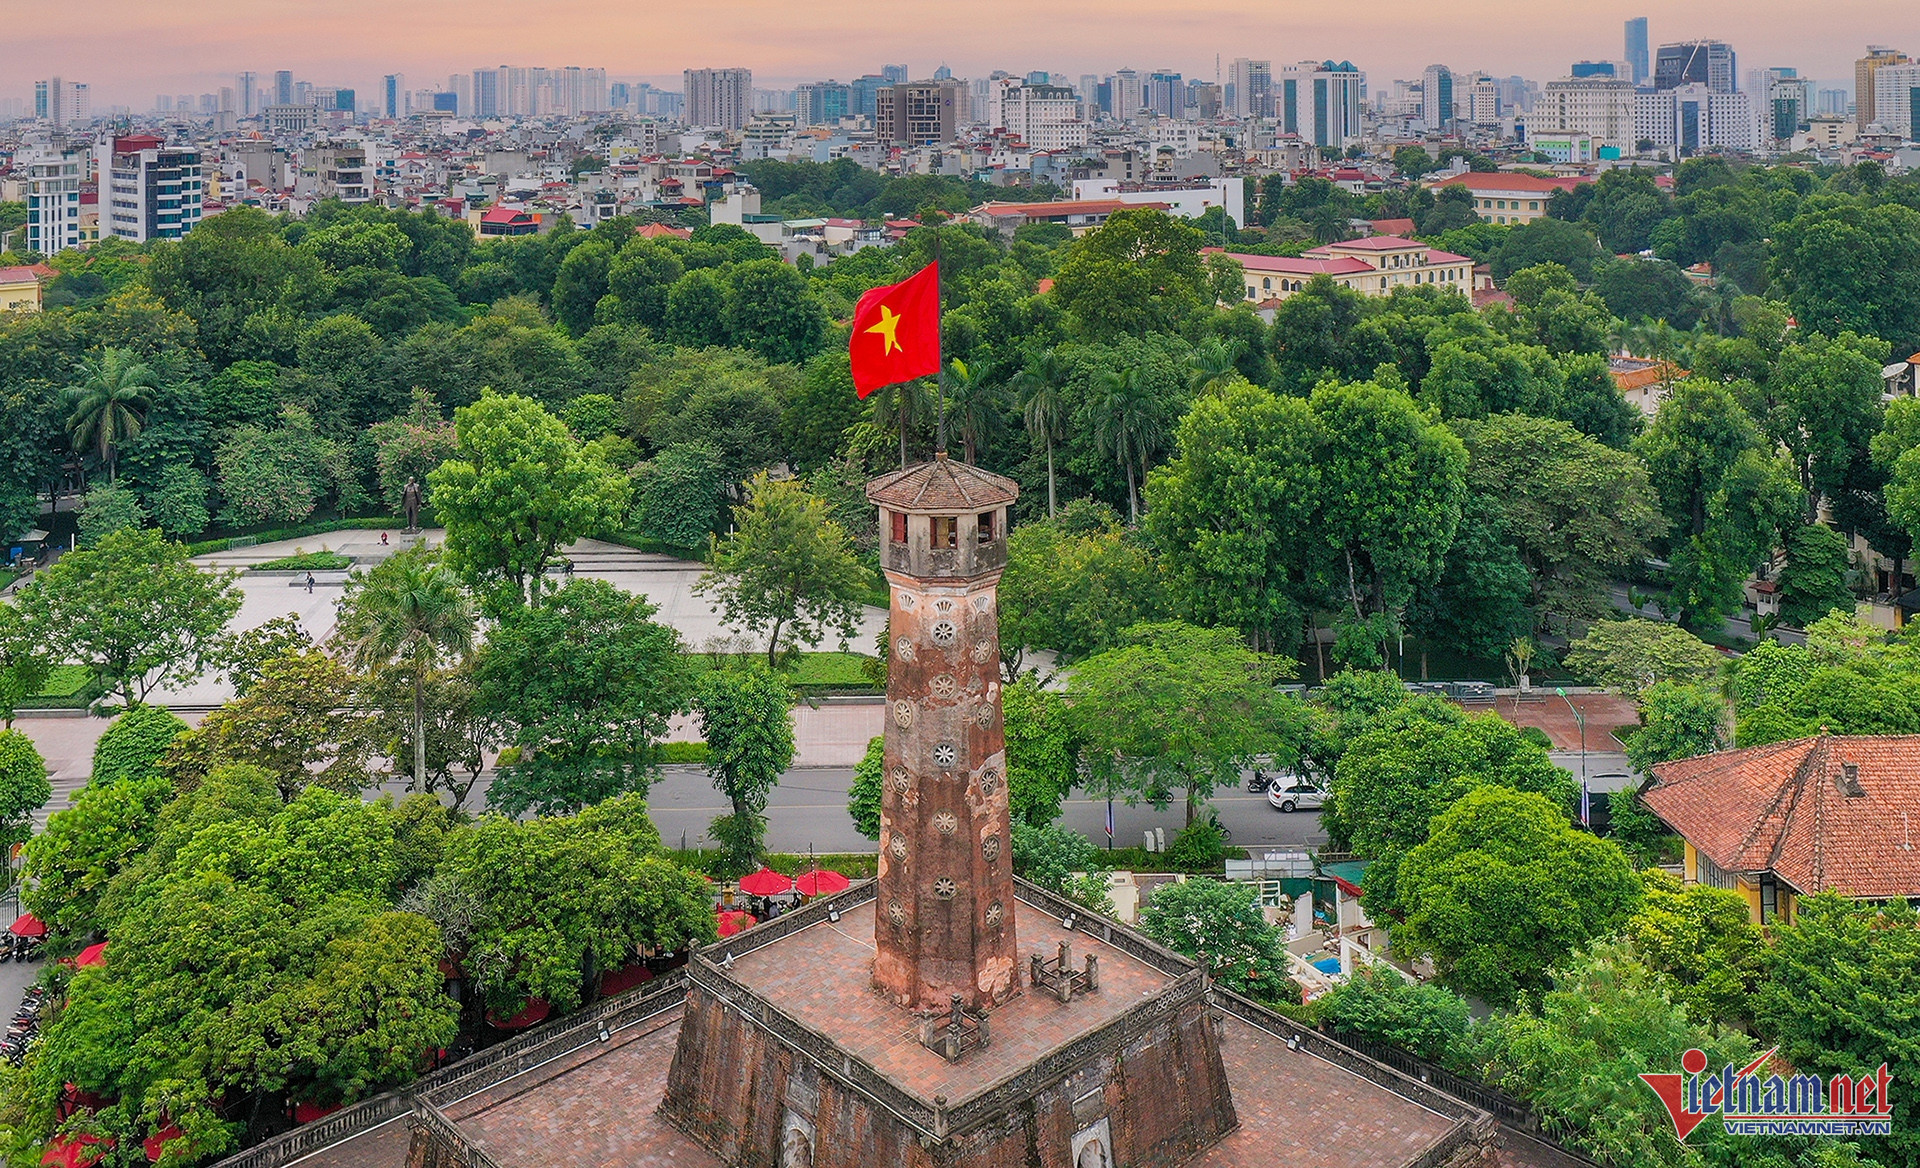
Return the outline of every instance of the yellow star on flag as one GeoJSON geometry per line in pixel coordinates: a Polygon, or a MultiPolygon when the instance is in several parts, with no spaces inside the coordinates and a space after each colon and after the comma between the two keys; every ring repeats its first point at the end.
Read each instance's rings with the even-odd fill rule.
{"type": "Polygon", "coordinates": [[[905,349],[898,342],[895,335],[898,326],[902,318],[889,307],[883,304],[880,308],[881,318],[877,323],[867,328],[864,332],[881,335],[883,339],[883,355],[889,354],[896,349],[905,349]]]}

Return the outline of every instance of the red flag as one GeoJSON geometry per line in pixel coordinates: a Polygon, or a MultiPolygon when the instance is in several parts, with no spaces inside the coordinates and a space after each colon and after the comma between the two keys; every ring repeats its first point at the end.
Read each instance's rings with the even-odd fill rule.
{"type": "Polygon", "coordinates": [[[858,396],[863,399],[877,388],[940,372],[939,296],[937,264],[930,264],[903,282],[871,289],[862,296],[854,312],[850,348],[851,369],[858,396]]]}

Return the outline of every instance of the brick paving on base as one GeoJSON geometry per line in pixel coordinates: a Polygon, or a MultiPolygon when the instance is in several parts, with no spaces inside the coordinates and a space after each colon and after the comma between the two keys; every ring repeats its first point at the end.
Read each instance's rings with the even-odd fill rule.
{"type": "MultiPolygon", "coordinates": [[[[1581,748],[1579,721],[1565,700],[1548,690],[1537,689],[1523,699],[1515,695],[1503,695],[1490,707],[1503,718],[1517,725],[1535,727],[1546,733],[1558,750],[1576,750],[1581,748]]],[[[1612,694],[1589,693],[1569,695],[1586,724],[1585,746],[1591,751],[1615,751],[1623,748],[1612,732],[1616,728],[1638,726],[1638,708],[1630,699],[1612,694]]],[[[1485,703],[1465,706],[1471,712],[1480,712],[1489,708],[1485,703]]]]}
{"type": "MultiPolygon", "coordinates": [[[[718,1161],[656,1115],[679,1032],[678,1010],[601,1044],[597,1043],[447,1109],[448,1116],[505,1168],[539,1168],[560,1163],[575,1168],[722,1168],[718,1161]]],[[[1388,1168],[1406,1163],[1447,1134],[1453,1122],[1308,1053],[1289,1051],[1282,1040],[1230,1016],[1216,1015],[1240,1128],[1191,1163],[1191,1168],[1264,1168],[1280,1164],[1319,1168],[1388,1168]]],[[[404,1168],[409,1127],[404,1119],[299,1163],[302,1168],[404,1168]]],[[[1503,1165],[1560,1168],[1570,1160],[1537,1160],[1510,1153],[1503,1165]]]]}
{"type": "Polygon", "coordinates": [[[914,1016],[881,997],[870,985],[874,902],[845,911],[837,924],[823,922],[735,960],[732,976],[811,1028],[829,1037],[926,1103],[943,1094],[953,1105],[1035,1061],[1047,1052],[1111,1020],[1165,988],[1173,978],[1084,933],[1069,933],[1056,919],[1020,901],[1014,916],[1021,964],[1016,974],[1024,986],[1027,955],[1037,952],[1051,959],[1062,939],[1071,942],[1073,967],[1081,968],[1088,953],[1098,956],[1101,989],[1066,1004],[1028,988],[990,1013],[991,1043],[953,1065],[919,1043],[914,1016]]]}

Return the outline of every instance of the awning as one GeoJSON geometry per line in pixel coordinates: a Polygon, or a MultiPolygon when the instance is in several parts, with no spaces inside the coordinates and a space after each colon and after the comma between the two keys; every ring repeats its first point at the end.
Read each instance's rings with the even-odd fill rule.
{"type": "Polygon", "coordinates": [[[158,1162],[164,1153],[166,1142],[181,1138],[184,1134],[177,1125],[169,1124],[167,1127],[149,1136],[143,1143],[143,1148],[150,1162],[158,1162]]]}
{"type": "Polygon", "coordinates": [[[109,942],[102,941],[85,949],[75,958],[75,967],[103,967],[105,963],[105,953],[109,942]]]}
{"type": "Polygon", "coordinates": [[[30,938],[44,937],[48,931],[48,927],[33,914],[29,912],[21,915],[11,925],[9,931],[16,936],[30,938]]]}
{"type": "Polygon", "coordinates": [[[112,1141],[85,1132],[70,1136],[57,1136],[47,1144],[40,1164],[54,1168],[88,1168],[101,1162],[114,1145],[112,1141]]]}
{"type": "Polygon", "coordinates": [[[340,1110],[342,1105],[338,1104],[324,1105],[308,1102],[296,1103],[294,1110],[294,1119],[297,1124],[307,1124],[318,1120],[340,1110]]]}
{"type": "Polygon", "coordinates": [[[636,962],[620,969],[609,971],[601,975],[599,989],[602,996],[612,996],[625,992],[653,979],[654,975],[642,962],[636,962]]]}
{"type": "Polygon", "coordinates": [[[719,913],[718,932],[720,937],[729,937],[752,927],[759,922],[752,914],[742,911],[730,910],[719,913]]]}

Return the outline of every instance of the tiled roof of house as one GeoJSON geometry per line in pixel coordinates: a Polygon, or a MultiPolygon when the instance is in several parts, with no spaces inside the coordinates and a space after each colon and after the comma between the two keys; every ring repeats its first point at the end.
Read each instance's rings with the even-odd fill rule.
{"type": "Polygon", "coordinates": [[[870,501],[904,511],[951,512],[977,511],[1009,504],[1018,497],[1018,486],[1014,481],[963,462],[957,462],[942,454],[931,461],[888,474],[868,484],[867,494],[870,501]]]}
{"type": "Polygon", "coordinates": [[[1570,190],[1590,180],[1582,177],[1558,178],[1547,178],[1511,172],[1468,172],[1436,182],[1435,186],[1461,185],[1471,190],[1534,193],[1547,196],[1558,190],[1570,190]]]}
{"type": "Polygon", "coordinates": [[[1646,805],[1717,866],[1730,871],[1771,871],[1802,894],[1832,889],[1857,898],[1920,897],[1920,735],[1896,736],[1821,736],[1711,754],[1654,767],[1655,783],[1641,796],[1646,805]]]}
{"type": "Polygon", "coordinates": [[[1410,218],[1395,218],[1371,221],[1371,227],[1377,236],[1405,236],[1411,234],[1416,228],[1415,221],[1410,218]]]}

